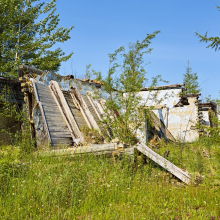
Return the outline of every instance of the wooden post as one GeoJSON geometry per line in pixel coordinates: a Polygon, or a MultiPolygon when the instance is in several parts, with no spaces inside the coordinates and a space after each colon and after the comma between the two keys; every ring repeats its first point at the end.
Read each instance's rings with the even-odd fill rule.
{"type": "Polygon", "coordinates": [[[148,143],[148,132],[147,119],[147,109],[144,109],[145,121],[145,136],[146,146],[148,143]]]}

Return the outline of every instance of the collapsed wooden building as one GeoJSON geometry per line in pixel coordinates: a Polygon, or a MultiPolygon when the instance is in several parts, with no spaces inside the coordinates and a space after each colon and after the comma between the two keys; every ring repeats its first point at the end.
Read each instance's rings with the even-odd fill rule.
{"type": "Polygon", "coordinates": [[[84,139],[81,131],[85,128],[94,129],[101,131],[102,127],[99,123],[101,116],[104,112],[103,107],[103,103],[106,98],[107,94],[101,87],[101,84],[93,81],[86,81],[75,79],[71,76],[63,77],[57,74],[48,72],[44,72],[37,75],[34,69],[26,66],[20,66],[20,75],[19,79],[21,82],[22,90],[24,93],[25,100],[27,107],[28,116],[32,125],[32,136],[37,139],[37,144],[45,144],[47,143],[51,146],[55,146],[61,144],[73,145],[83,141],[84,139]],[[98,100],[93,98],[90,94],[93,94],[98,93],[102,98],[98,100]]]}
{"type": "MultiPolygon", "coordinates": [[[[109,95],[102,87],[101,83],[93,80],[82,80],[76,79],[72,76],[61,76],[57,74],[49,72],[44,72],[27,66],[21,65],[19,72],[19,77],[27,106],[28,114],[33,130],[32,134],[36,139],[38,144],[44,144],[47,142],[51,145],[56,145],[62,143],[72,144],[83,140],[83,136],[81,132],[84,128],[92,128],[101,131],[102,125],[100,121],[104,112],[104,104],[109,95]]],[[[151,88],[144,88],[138,93],[142,98],[141,105],[151,110],[154,120],[154,124],[161,137],[171,140],[177,140],[183,142],[191,142],[199,138],[200,132],[196,125],[202,125],[207,119],[204,113],[201,101],[199,99],[199,94],[181,95],[185,89],[183,84],[176,84],[174,85],[162,86],[151,88]]],[[[144,129],[145,123],[143,121],[143,129],[138,134],[138,138],[143,142],[151,136],[151,131],[144,129]]]]}
{"type": "MultiPolygon", "coordinates": [[[[19,69],[19,80],[16,84],[22,92],[16,92],[19,97],[17,100],[23,99],[19,105],[21,110],[24,105],[31,125],[31,135],[36,141],[37,145],[46,145],[50,146],[54,149],[61,145],[73,146],[77,147],[79,143],[83,142],[85,138],[83,134],[83,129],[93,129],[101,133],[104,128],[100,122],[104,114],[105,102],[110,96],[103,88],[100,82],[92,80],[82,80],[76,79],[72,76],[61,76],[58,74],[39,70],[22,64],[19,69]]],[[[152,139],[155,135],[155,131],[160,138],[173,141],[190,142],[195,141],[200,136],[200,129],[195,125],[203,124],[205,115],[202,111],[204,109],[201,103],[198,99],[200,94],[191,94],[183,96],[184,86],[183,84],[170,85],[151,88],[144,88],[138,93],[143,98],[139,105],[150,110],[154,128],[154,132],[146,126],[146,119],[143,123],[143,128],[137,132],[137,136],[140,142],[135,146],[131,146],[126,149],[118,143],[103,146],[91,146],[78,151],[81,152],[114,151],[123,148],[122,152],[133,153],[135,148],[146,155],[161,166],[165,168],[170,172],[186,183],[190,182],[190,176],[164,158],[157,154],[145,145],[146,141],[152,139]]],[[[77,152],[75,147],[74,152],[77,152]]]]}

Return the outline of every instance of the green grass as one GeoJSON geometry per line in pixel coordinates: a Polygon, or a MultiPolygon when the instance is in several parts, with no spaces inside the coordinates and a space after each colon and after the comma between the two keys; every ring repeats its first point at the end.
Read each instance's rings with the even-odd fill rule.
{"type": "Polygon", "coordinates": [[[0,152],[0,215],[2,219],[127,219],[220,219],[220,183],[219,179],[220,161],[220,149],[218,145],[207,146],[207,139],[193,144],[179,145],[164,144],[160,147],[153,149],[162,155],[165,150],[170,150],[169,160],[184,169],[194,174],[204,176],[200,184],[192,184],[188,186],[180,182],[167,172],[150,161],[145,164],[140,156],[134,165],[132,158],[125,156],[120,159],[109,158],[102,156],[97,158],[95,155],[57,156],[43,156],[37,152],[26,154],[21,152],[21,148],[13,146],[2,146],[0,152]],[[210,158],[204,157],[202,152],[204,148],[207,152],[210,158]]]}

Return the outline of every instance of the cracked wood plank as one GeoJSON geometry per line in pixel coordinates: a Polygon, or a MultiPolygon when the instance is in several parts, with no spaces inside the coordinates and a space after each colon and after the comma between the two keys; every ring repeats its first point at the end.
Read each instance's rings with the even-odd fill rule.
{"type": "Polygon", "coordinates": [[[139,144],[135,145],[135,148],[148,157],[156,163],[167,170],[179,179],[183,181],[184,183],[189,184],[191,179],[189,175],[178,167],[173,164],[169,161],[164,158],[152,150],[144,144],[142,143],[137,143],[139,144]]]}

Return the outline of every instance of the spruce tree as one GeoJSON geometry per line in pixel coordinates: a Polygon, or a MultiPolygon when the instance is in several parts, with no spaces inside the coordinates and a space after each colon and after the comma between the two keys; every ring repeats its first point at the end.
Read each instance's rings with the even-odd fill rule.
{"type": "MultiPolygon", "coordinates": [[[[211,48],[209,47],[216,49],[214,50],[219,50],[220,48],[220,38],[218,37],[208,37],[208,32],[207,32],[203,35],[202,35],[197,32],[195,32],[196,36],[200,39],[200,42],[210,43],[209,44],[207,47],[207,48],[211,48]]],[[[220,7],[218,6],[215,7],[220,11],[220,7]]]]}
{"type": "Polygon", "coordinates": [[[62,27],[58,29],[59,19],[59,15],[55,15],[56,7],[56,0],[51,0],[51,2],[45,3],[37,3],[38,0],[12,0],[8,1],[4,0],[0,0],[0,12],[1,16],[0,25],[0,74],[4,76],[17,76],[17,71],[20,64],[30,65],[43,70],[58,71],[62,61],[66,61],[71,57],[72,53],[66,56],[63,51],[59,48],[52,50],[50,49],[58,42],[64,42],[70,38],[69,34],[73,27],[73,26],[68,29],[62,27]],[[45,17],[41,20],[38,20],[42,17],[45,17]]]}
{"type": "Polygon", "coordinates": [[[185,88],[188,90],[183,92],[184,95],[189,94],[195,94],[200,93],[201,89],[199,88],[198,77],[197,73],[192,73],[192,68],[189,67],[189,60],[188,63],[188,67],[186,68],[186,72],[187,73],[183,74],[183,83],[185,84],[185,88]]]}

